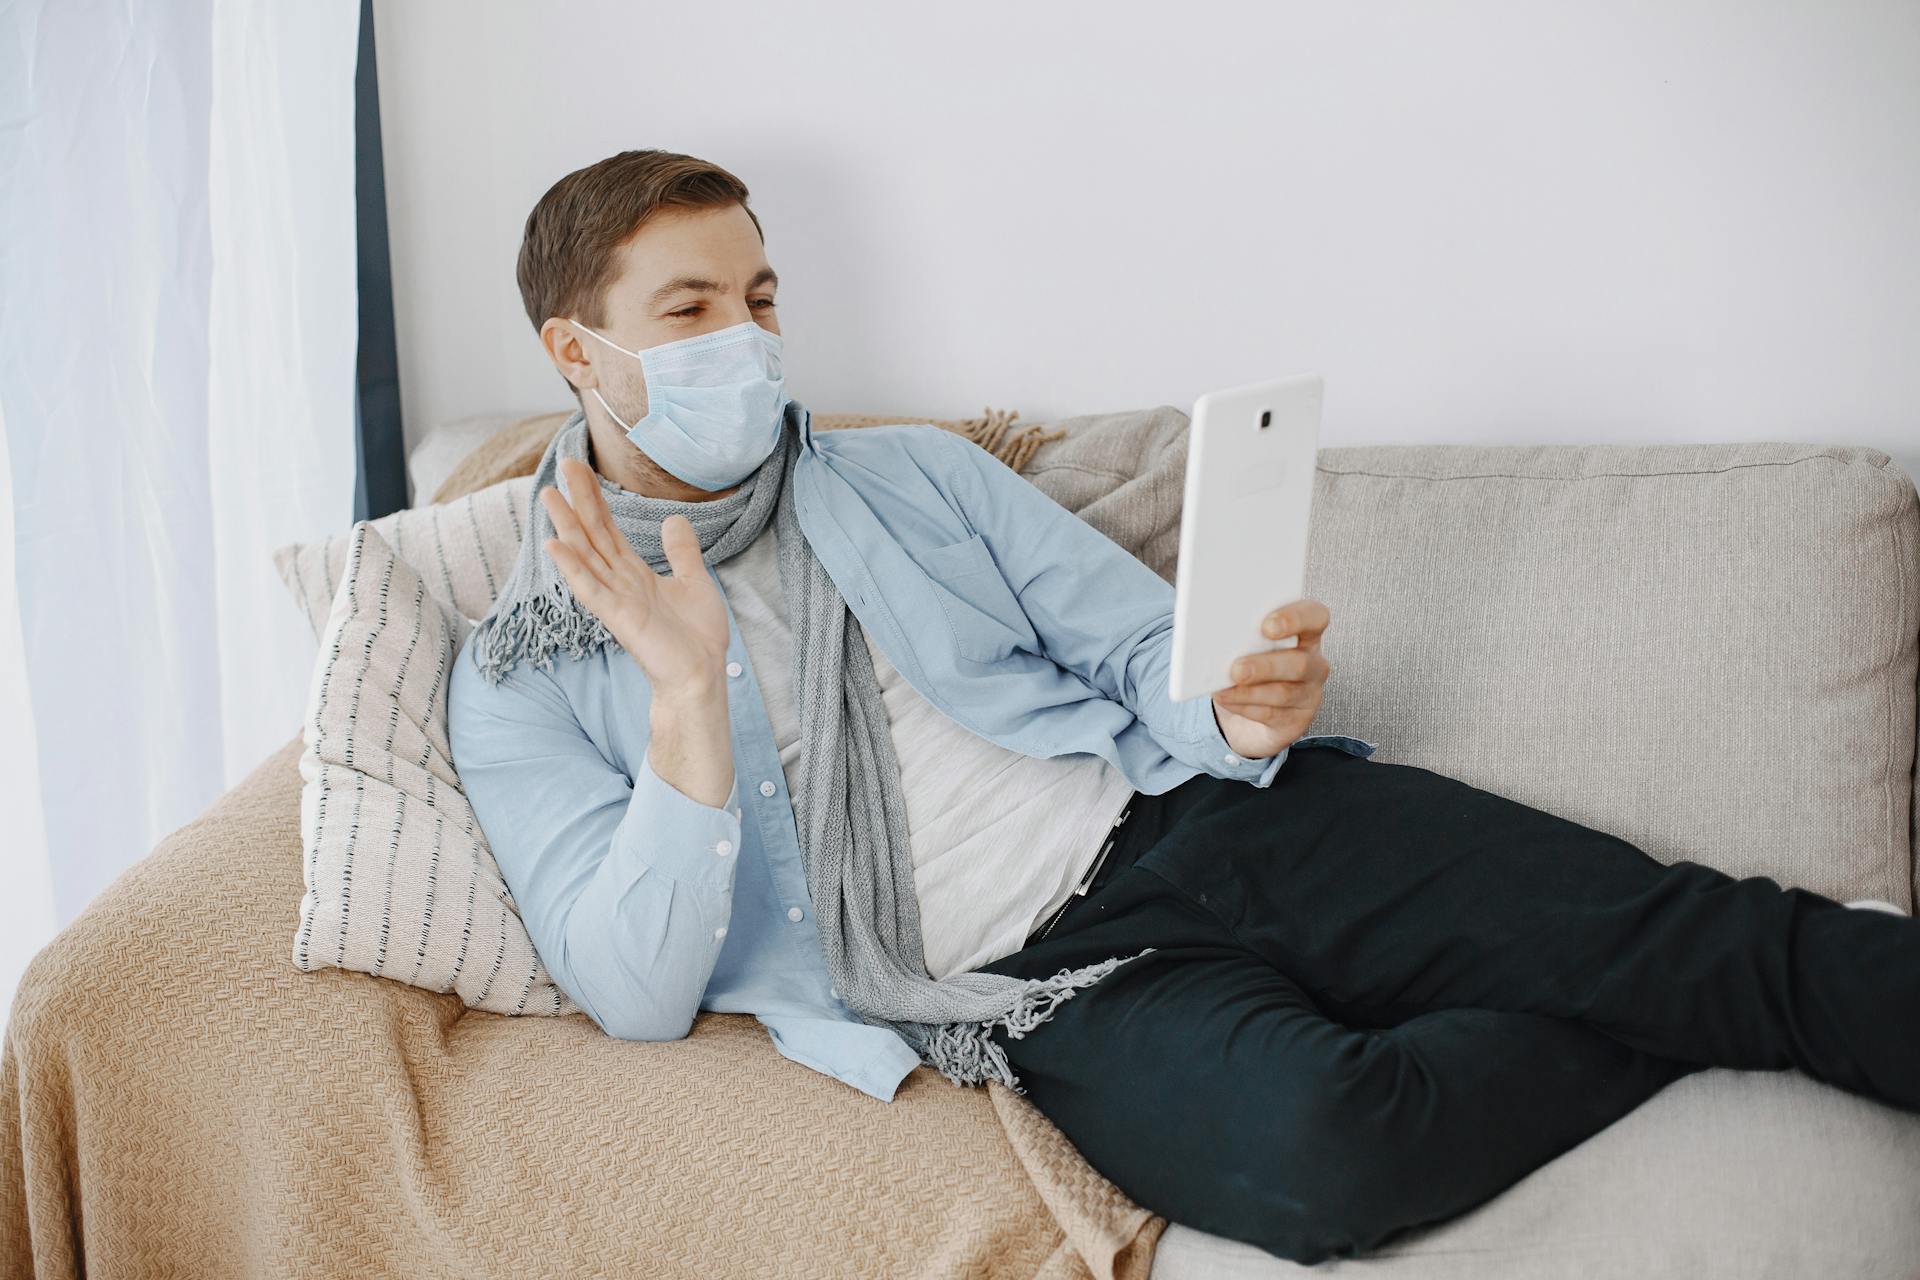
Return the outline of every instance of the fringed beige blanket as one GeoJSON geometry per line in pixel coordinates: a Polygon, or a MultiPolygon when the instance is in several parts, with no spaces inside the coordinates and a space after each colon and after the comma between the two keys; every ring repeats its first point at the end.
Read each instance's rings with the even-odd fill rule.
{"type": "MultiPolygon", "coordinates": [[[[686,1040],[650,1044],[610,1039],[584,1016],[514,1018],[466,1009],[460,999],[345,970],[300,973],[286,955],[301,895],[298,734],[199,818],[128,869],[32,961],[17,992],[0,1066],[0,1273],[48,1278],[168,1275],[215,1277],[624,1275],[1146,1278],[1165,1221],[1126,1199],[1025,1099],[998,1086],[959,1089],[923,1066],[886,1105],[780,1056],[751,1016],[703,1012],[686,1040]]],[[[1075,437],[1070,429],[1007,438],[1008,413],[973,424],[983,445],[1014,448],[1019,470],[1166,575],[1183,469],[1184,416],[1156,409],[1075,437]]],[[[502,440],[487,464],[465,470],[468,489],[508,476],[517,445],[502,440]]]]}

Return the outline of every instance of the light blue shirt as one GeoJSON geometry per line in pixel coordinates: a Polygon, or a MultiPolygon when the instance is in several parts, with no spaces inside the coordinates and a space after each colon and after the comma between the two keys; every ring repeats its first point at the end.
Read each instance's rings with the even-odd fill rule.
{"type": "MultiPolygon", "coordinates": [[[[533,942],[554,981],[610,1036],[642,1040],[681,1039],[700,1010],[753,1013],[783,1055],[887,1102],[920,1059],[894,1031],[866,1023],[830,989],[808,891],[791,797],[749,654],[729,606],[728,704],[735,781],[721,807],[698,802],[655,774],[648,753],[651,688],[638,662],[615,645],[576,660],[557,654],[547,670],[522,662],[495,686],[483,680],[464,646],[449,682],[449,732],[456,770],[533,942]]],[[[859,621],[906,681],[949,716],[1000,745],[1036,757],[1091,751],[1121,769],[1140,793],[1159,794],[1202,772],[1267,788],[1292,748],[1265,759],[1240,757],[1223,738],[1208,697],[1172,702],[1167,696],[1174,588],[1154,571],[973,441],[928,423],[812,432],[808,410],[795,400],[785,410],[804,447],[794,472],[796,514],[804,535],[859,621]]],[[[1324,733],[1297,740],[1370,756],[1375,743],[1324,733]]]]}

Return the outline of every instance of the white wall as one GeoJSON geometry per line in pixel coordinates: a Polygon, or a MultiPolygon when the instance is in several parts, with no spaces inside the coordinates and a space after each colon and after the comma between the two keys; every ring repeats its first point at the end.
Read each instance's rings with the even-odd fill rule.
{"type": "Polygon", "coordinates": [[[1206,388],[1306,370],[1328,377],[1324,443],[1789,440],[1873,445],[1920,469],[1920,3],[1778,3],[967,4],[483,5],[446,0],[381,0],[377,25],[405,411],[410,435],[468,413],[571,407],[521,311],[512,266],[530,205],[562,174],[622,149],[657,146],[713,159],[746,181],[779,272],[790,390],[816,411],[971,417],[988,405],[1019,409],[1022,421],[1190,400],[1206,388]]]}

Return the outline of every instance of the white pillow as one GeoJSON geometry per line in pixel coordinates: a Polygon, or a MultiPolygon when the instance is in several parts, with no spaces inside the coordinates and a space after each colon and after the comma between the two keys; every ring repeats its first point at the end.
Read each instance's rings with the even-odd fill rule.
{"type": "MultiPolygon", "coordinates": [[[[336,966],[460,996],[467,1006],[504,1014],[563,1015],[582,1011],[553,981],[540,960],[454,771],[447,733],[446,694],[452,664],[473,625],[431,591],[432,582],[395,554],[373,522],[361,521],[342,537],[340,582],[325,619],[303,727],[301,827],[305,887],[293,949],[294,964],[305,972],[336,966]]],[[[446,520],[441,532],[464,526],[446,520]]],[[[457,599],[463,579],[453,576],[457,599]]]]}
{"type": "MultiPolygon", "coordinates": [[[[403,509],[369,522],[396,557],[418,570],[431,597],[466,619],[479,620],[489,612],[518,556],[533,479],[531,475],[509,478],[450,502],[403,509]]],[[[275,565],[318,637],[326,623],[345,565],[351,531],[311,542],[286,544],[272,553],[275,565]]]]}

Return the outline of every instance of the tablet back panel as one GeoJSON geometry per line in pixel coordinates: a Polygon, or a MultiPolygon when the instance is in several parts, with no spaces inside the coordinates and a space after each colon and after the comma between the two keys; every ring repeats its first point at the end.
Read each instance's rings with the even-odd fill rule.
{"type": "Polygon", "coordinates": [[[1234,683],[1229,673],[1232,661],[1245,654],[1295,646],[1296,637],[1273,641],[1261,635],[1261,620],[1274,609],[1302,597],[1324,384],[1320,375],[1304,375],[1207,393],[1196,402],[1190,425],[1180,541],[1175,575],[1176,597],[1170,696],[1177,701],[1213,693],[1234,683]]]}

